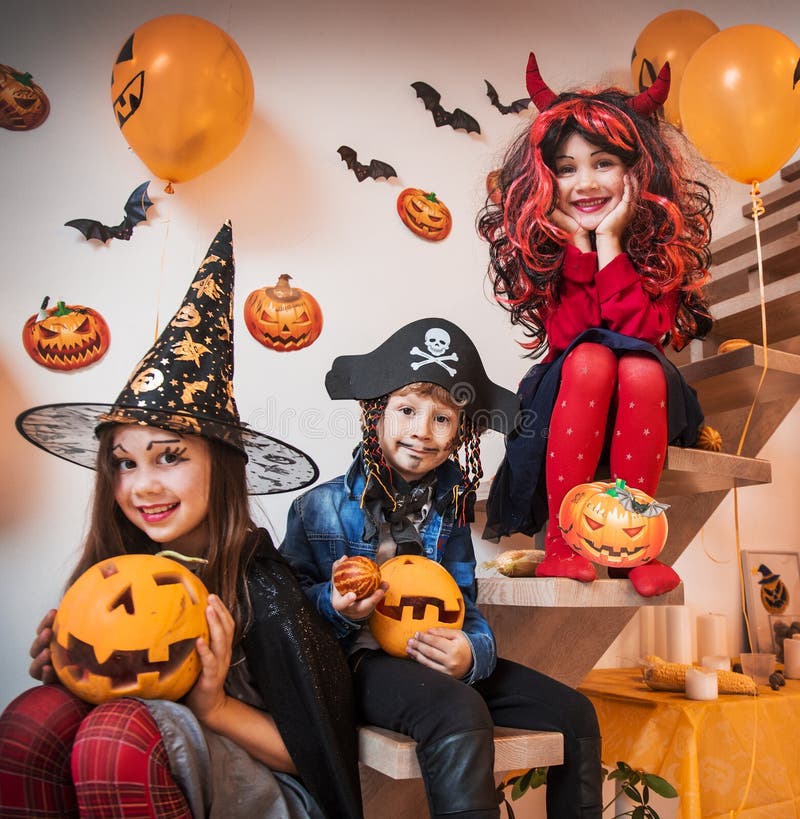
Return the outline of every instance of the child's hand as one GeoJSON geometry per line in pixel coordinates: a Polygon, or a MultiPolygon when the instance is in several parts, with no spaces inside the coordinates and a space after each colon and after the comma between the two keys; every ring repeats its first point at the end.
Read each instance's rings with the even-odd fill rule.
{"type": "Polygon", "coordinates": [[[37,634],[28,652],[32,659],[29,669],[30,676],[44,683],[56,683],[58,679],[53,667],[50,654],[50,645],[53,635],[52,628],[56,613],[56,609],[50,609],[46,614],[37,627],[37,634]]]}
{"type": "Polygon", "coordinates": [[[199,637],[196,645],[202,666],[200,676],[186,697],[186,703],[198,719],[209,726],[225,705],[226,695],[223,688],[230,664],[235,623],[229,611],[217,595],[209,595],[206,613],[209,629],[209,642],[199,637]]]}
{"type": "MultiPolygon", "coordinates": [[[[357,621],[366,619],[370,616],[376,606],[384,596],[389,584],[383,582],[370,596],[357,600],[354,591],[342,595],[331,581],[331,602],[334,610],[351,620],[357,621]]],[[[332,576],[338,566],[347,559],[346,555],[334,562],[332,566],[332,576]]]]}
{"type": "Polygon", "coordinates": [[[463,631],[454,629],[438,628],[432,628],[424,632],[419,632],[408,642],[407,655],[419,663],[458,679],[464,677],[472,667],[473,661],[471,646],[463,631]]]}
{"type": "Polygon", "coordinates": [[[633,217],[635,209],[633,203],[636,197],[633,181],[629,173],[623,177],[623,194],[618,204],[602,220],[596,229],[595,236],[598,242],[604,239],[621,242],[623,233],[630,223],[633,217]]]}
{"type": "Polygon", "coordinates": [[[569,242],[582,252],[589,252],[592,250],[590,234],[589,231],[582,227],[580,223],[557,207],[548,215],[551,222],[556,226],[568,233],[570,237],[569,242]]]}

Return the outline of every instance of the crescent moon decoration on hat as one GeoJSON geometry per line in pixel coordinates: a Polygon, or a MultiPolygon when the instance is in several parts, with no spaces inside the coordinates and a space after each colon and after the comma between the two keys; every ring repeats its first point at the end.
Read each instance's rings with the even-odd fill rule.
{"type": "Polygon", "coordinates": [[[365,400],[381,397],[414,382],[431,382],[446,388],[471,420],[480,428],[492,428],[506,435],[512,429],[519,409],[519,400],[513,392],[492,382],[487,375],[475,345],[461,328],[443,318],[432,317],[415,321],[399,329],[372,352],[362,355],[340,356],[335,359],[325,381],[326,388],[331,398],[365,400]]]}
{"type": "Polygon", "coordinates": [[[231,225],[229,221],[218,231],[178,310],[151,349],[139,362],[113,405],[93,403],[55,404],[30,408],[16,418],[17,430],[30,442],[56,456],[88,468],[95,468],[99,443],[95,432],[109,423],[134,423],[154,426],[185,434],[197,434],[223,441],[247,456],[247,475],[250,494],[272,494],[300,489],[316,481],[319,469],[307,454],[280,440],[251,429],[241,422],[233,394],[233,300],[234,266],[231,225]]]}

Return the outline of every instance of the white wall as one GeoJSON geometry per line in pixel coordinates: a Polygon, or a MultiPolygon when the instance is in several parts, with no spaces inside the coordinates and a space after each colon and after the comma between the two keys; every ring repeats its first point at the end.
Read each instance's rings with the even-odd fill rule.
{"type": "MultiPolygon", "coordinates": [[[[5,659],[0,670],[0,707],[27,686],[27,650],[37,621],[56,602],[83,530],[92,473],[41,452],[23,441],[13,429],[14,416],[31,405],[61,401],[112,401],[135,363],[176,308],[216,231],[225,219],[232,218],[237,268],[237,398],[244,420],[312,452],[325,478],[342,471],[356,437],[355,410],[327,399],[323,377],[335,355],[372,349],[390,330],[424,315],[442,315],[462,325],[478,344],[491,377],[512,389],[526,368],[504,312],[492,302],[485,282],[486,248],[473,229],[487,174],[526,115],[502,116],[488,104],[483,80],[490,79],[504,100],[524,96],[524,68],[529,49],[535,49],[548,81],[556,90],[600,81],[630,86],[628,66],[632,46],[640,30],[658,14],[683,5],[660,2],[629,4],[625,13],[580,0],[569,7],[539,0],[378,3],[355,0],[283,3],[140,0],[137,4],[44,1],[19,4],[0,26],[0,61],[30,72],[50,97],[52,112],[42,127],[29,132],[0,132],[2,282],[8,320],[2,324],[0,500],[0,615],[5,659]],[[162,14],[179,12],[205,17],[224,28],[241,46],[255,78],[255,113],[245,138],[229,159],[167,196],[156,178],[149,191],[156,204],[129,242],[89,243],[63,222],[84,215],[116,224],[128,193],[152,175],[123,140],[111,111],[109,77],[118,49],[138,25],[162,14]],[[21,348],[20,329],[45,296],[94,307],[108,319],[113,337],[110,351],[99,364],[71,374],[55,373],[34,365],[21,348]],[[242,303],[251,289],[272,283],[285,271],[320,301],[326,316],[323,336],[307,350],[281,355],[258,346],[240,320],[242,303]],[[452,210],[456,225],[447,241],[432,244],[415,238],[394,213],[397,193],[408,186],[434,190],[452,210]],[[409,85],[420,79],[440,90],[445,106],[466,109],[481,122],[482,135],[436,127],[409,85]],[[400,179],[357,182],[335,152],[340,144],[352,145],[362,159],[381,158],[396,166],[400,179]]],[[[743,531],[748,544],[797,549],[798,509],[788,492],[796,476],[798,415],[793,413],[769,447],[775,475],[773,487],[741,491],[743,531]],[[778,508],[787,516],[783,524],[769,511],[778,508]]],[[[678,563],[688,603],[699,610],[738,612],[737,583],[732,558],[732,514],[727,501],[678,563]]],[[[707,0],[696,7],[722,27],[756,22],[778,29],[800,43],[800,21],[794,0],[763,2],[756,10],[748,0],[707,0]]],[[[748,200],[745,185],[723,184],[716,235],[745,225],[738,209],[748,200]]],[[[260,506],[280,537],[291,495],[261,499],[260,506]]],[[[486,444],[486,475],[492,475],[501,454],[496,438],[486,444]]]]}

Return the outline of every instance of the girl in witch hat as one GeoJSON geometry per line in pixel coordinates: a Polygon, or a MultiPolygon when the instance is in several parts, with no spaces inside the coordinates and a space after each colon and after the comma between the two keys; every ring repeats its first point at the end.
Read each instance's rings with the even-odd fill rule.
{"type": "Polygon", "coordinates": [[[427,318],[402,327],[369,354],[337,357],[325,380],[331,398],[358,400],[362,408],[363,439],[346,474],[317,486],[293,501],[281,550],[293,566],[316,609],[332,623],[351,662],[360,717],[364,722],[406,733],[417,742],[417,752],[432,818],[497,819],[500,814],[493,770],[495,724],[563,733],[565,762],[548,770],[547,807],[549,819],[599,819],[602,808],[600,740],[596,716],[590,701],[576,690],[525,666],[497,657],[494,635],[475,602],[475,556],[470,531],[471,504],[482,474],[478,436],[486,427],[505,433],[514,423],[519,403],[512,392],[490,381],[474,344],[459,327],[443,318],[427,318]],[[461,629],[430,629],[419,632],[408,642],[406,658],[382,652],[367,619],[385,595],[386,584],[359,601],[353,591],[342,595],[332,583],[333,572],[352,555],[363,555],[381,564],[396,555],[420,555],[440,563],[454,578],[463,595],[465,615],[461,629]]]}
{"type": "MultiPolygon", "coordinates": [[[[498,188],[479,217],[479,232],[490,244],[490,274],[497,300],[531,336],[525,346],[542,359],[524,376],[519,387],[524,421],[508,438],[505,458],[492,484],[487,510],[487,535],[534,534],[546,521],[545,558],[537,568],[537,576],[564,576],[587,582],[596,578],[593,564],[570,549],[558,528],[558,513],[563,496],[575,485],[592,481],[606,445],[612,477],[655,496],[668,443],[693,446],[703,417],[695,395],[662,351],[668,341],[676,350],[707,333],[712,325],[703,289],[708,277],[711,205],[709,188],[700,180],[678,133],[656,115],[669,91],[669,65],[665,65],[652,87],[635,97],[615,88],[556,94],[546,86],[531,53],[527,71],[527,88],[540,114],[509,149],[498,177],[498,188]]],[[[636,590],[644,597],[664,593],[680,583],[675,571],[654,560],[630,570],[609,570],[612,576],[629,576],[636,590]]]]}
{"type": "Polygon", "coordinates": [[[17,429],[32,443],[62,458],[97,470],[91,520],[83,551],[68,585],[96,562],[117,555],[171,550],[205,561],[197,571],[210,593],[207,615],[210,638],[196,643],[202,666],[198,680],[181,702],[119,698],[92,707],[57,683],[49,651],[55,610],[45,615],[32,648],[31,675],[47,683],[20,694],[0,717],[0,815],[11,816],[63,817],[148,815],[178,819],[203,816],[336,819],[361,816],[355,727],[348,669],[332,631],[310,606],[289,567],[251,517],[247,495],[299,490],[317,479],[317,467],[308,456],[284,442],[250,430],[241,423],[233,395],[233,262],[231,225],[227,222],[218,232],[177,313],[136,368],[113,405],[67,404],[37,407],[19,415],[17,429]]]}

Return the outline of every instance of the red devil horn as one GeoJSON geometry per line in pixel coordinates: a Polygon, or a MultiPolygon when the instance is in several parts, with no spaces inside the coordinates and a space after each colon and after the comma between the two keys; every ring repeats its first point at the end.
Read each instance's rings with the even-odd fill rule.
{"type": "Polygon", "coordinates": [[[550,105],[557,99],[557,95],[549,88],[542,78],[537,63],[534,53],[530,52],[526,73],[526,83],[528,92],[533,102],[538,110],[542,111],[550,105]]]}
{"type": "Polygon", "coordinates": [[[671,76],[669,62],[666,62],[661,69],[656,79],[651,86],[628,101],[629,106],[638,113],[645,116],[655,113],[658,108],[663,105],[667,98],[669,93],[671,76]]]}

